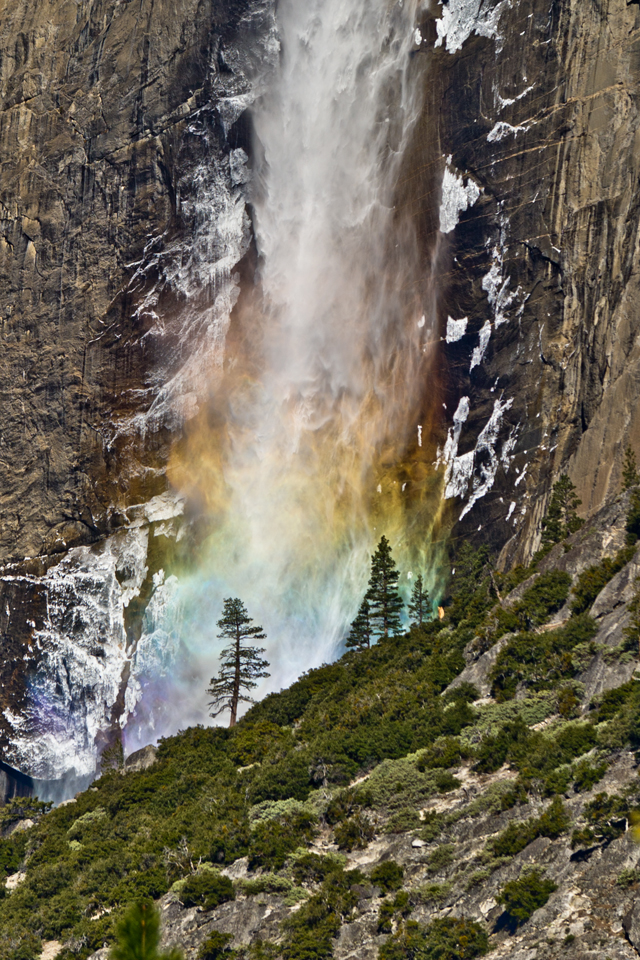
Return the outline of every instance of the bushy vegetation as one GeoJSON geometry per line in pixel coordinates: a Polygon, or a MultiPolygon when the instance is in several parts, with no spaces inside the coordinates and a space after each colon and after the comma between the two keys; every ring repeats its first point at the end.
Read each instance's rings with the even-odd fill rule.
{"type": "Polygon", "coordinates": [[[515,927],[522,925],[529,919],[536,910],[545,905],[557,886],[552,880],[543,878],[538,870],[533,870],[518,879],[508,882],[496,899],[503,906],[509,922],[515,927]]]}
{"type": "MultiPolygon", "coordinates": [[[[112,943],[130,905],[161,897],[170,890],[183,903],[207,911],[236,897],[276,895],[297,908],[282,927],[282,941],[233,950],[226,935],[213,933],[202,947],[201,960],[323,960],[332,956],[335,935],[344,921],[354,918],[364,889],[379,888],[385,895],[378,916],[379,931],[388,935],[380,960],[464,960],[487,952],[487,931],[471,921],[450,918],[422,926],[409,919],[418,903],[444,903],[452,890],[473,888],[539,836],[554,839],[572,829],[559,793],[592,790],[606,772],[610,753],[628,746],[640,750],[640,683],[633,681],[603,695],[584,718],[577,719],[582,692],[576,676],[594,654],[595,624],[583,610],[555,629],[539,630],[567,600],[570,578],[558,570],[540,574],[507,610],[501,602],[505,593],[537,572],[531,567],[500,576],[492,568],[488,551],[464,545],[458,553],[444,620],[431,620],[418,608],[408,633],[380,637],[375,646],[357,645],[335,663],[310,671],[286,691],[268,696],[231,729],[191,728],[161,742],[154,767],[130,774],[111,767],[77,801],[46,813],[41,805],[5,807],[5,824],[30,818],[36,825],[0,840],[1,877],[25,869],[26,880],[0,900],[0,960],[33,960],[43,940],[58,939],[68,944],[59,960],[82,960],[105,942],[112,943]],[[347,870],[341,853],[322,856],[312,845],[319,833],[343,851],[365,848],[381,832],[410,832],[432,846],[420,855],[425,868],[421,888],[405,890],[402,866],[387,859],[369,873],[347,870]],[[497,658],[491,678],[495,702],[483,703],[470,683],[444,692],[465,665],[464,650],[478,640],[489,644],[506,632],[513,633],[497,658]],[[513,810],[514,821],[487,843],[480,859],[466,868],[453,829],[460,819],[513,810]],[[486,775],[505,765],[515,772],[449,813],[427,809],[440,794],[461,786],[452,772],[465,764],[486,775]],[[249,877],[233,884],[218,869],[244,856],[248,859],[249,877]],[[541,813],[513,809],[532,799],[551,798],[541,813]],[[530,729],[548,718],[546,729],[530,729]]],[[[584,818],[573,825],[575,846],[610,842],[635,809],[631,798],[601,795],[585,805],[584,818]]],[[[548,881],[528,875],[527,886],[503,890],[505,911],[517,924],[548,881]]],[[[573,595],[585,604],[595,591],[593,570],[573,595]]]]}
{"type": "Polygon", "coordinates": [[[394,935],[381,947],[378,955],[380,960],[468,960],[485,955],[489,949],[487,932],[480,924],[472,920],[453,918],[434,919],[427,927],[410,921],[402,925],[394,935]]]}
{"type": "Polygon", "coordinates": [[[614,558],[605,557],[600,563],[590,566],[580,574],[572,592],[574,598],[571,605],[572,613],[577,614],[585,612],[589,609],[602,589],[633,557],[635,553],[635,544],[622,549],[614,558]]]}

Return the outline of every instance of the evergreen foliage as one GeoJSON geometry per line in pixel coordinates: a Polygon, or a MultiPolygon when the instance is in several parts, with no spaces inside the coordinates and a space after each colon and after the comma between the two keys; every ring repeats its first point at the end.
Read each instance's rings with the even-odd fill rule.
{"type": "Polygon", "coordinates": [[[554,485],[546,516],[542,523],[543,528],[542,539],[542,544],[552,544],[560,542],[573,533],[580,529],[584,522],[577,514],[577,507],[583,502],[576,496],[576,489],[567,474],[562,474],[554,485]]]}
{"type": "Polygon", "coordinates": [[[201,946],[198,955],[198,960],[232,960],[238,956],[237,951],[231,949],[229,945],[234,939],[232,935],[219,932],[214,930],[201,946]]]}
{"type": "Polygon", "coordinates": [[[370,605],[366,596],[361,605],[357,615],[352,624],[346,642],[346,648],[360,650],[369,649],[371,645],[371,641],[372,631],[370,619],[370,605]]]}
{"type": "Polygon", "coordinates": [[[189,876],[180,891],[180,900],[186,907],[198,906],[207,911],[215,908],[220,904],[234,899],[235,895],[231,879],[215,871],[204,871],[189,876]]]}
{"type": "MultiPolygon", "coordinates": [[[[497,660],[493,683],[498,702],[474,704],[479,694],[469,683],[443,693],[465,665],[463,651],[497,616],[487,553],[465,549],[445,621],[434,620],[328,665],[310,671],[289,688],[258,703],[232,728],[191,728],[160,742],[157,761],[149,770],[124,774],[110,768],[74,803],[49,811],[31,829],[0,839],[0,878],[24,869],[26,880],[0,900],[0,960],[29,960],[39,955],[41,939],[69,943],[60,960],[84,960],[105,942],[113,943],[122,914],[145,898],[159,898],[170,889],[202,907],[216,902],[204,885],[224,883],[223,897],[267,893],[301,904],[276,942],[235,949],[215,936],[207,949],[215,960],[321,960],[332,957],[335,936],[374,878],[344,871],[345,858],[336,853],[322,858],[312,846],[319,825],[331,827],[333,839],[345,850],[367,845],[375,834],[411,831],[434,846],[422,855],[426,871],[432,875],[425,889],[391,892],[378,919],[393,932],[383,948],[390,959],[470,956],[446,929],[411,926],[407,918],[412,903],[442,903],[452,891],[484,883],[493,870],[538,835],[553,839],[570,829],[567,813],[557,794],[593,789],[618,750],[640,748],[640,683],[634,681],[607,693],[577,722],[557,718],[562,703],[580,704],[581,691],[576,676],[593,655],[594,622],[584,615],[575,616],[559,629],[536,632],[567,589],[563,576],[539,576],[523,597],[522,622],[534,626],[510,638],[497,660]],[[479,866],[470,876],[452,830],[460,818],[496,813],[545,796],[553,798],[540,815],[526,819],[515,808],[505,831],[487,841],[479,866]],[[448,770],[471,757],[481,773],[508,764],[518,779],[498,784],[457,809],[419,814],[440,790],[456,785],[448,770]],[[213,869],[242,857],[249,858],[250,878],[231,885],[213,869]],[[531,729],[549,716],[553,720],[545,729],[531,729]]],[[[589,803],[576,826],[576,844],[610,842],[634,813],[630,796],[589,803]]]]}
{"type": "Polygon", "coordinates": [[[223,615],[217,624],[220,630],[218,638],[232,642],[220,652],[221,665],[217,676],[212,678],[207,692],[212,696],[210,716],[215,717],[225,710],[230,710],[230,727],[234,727],[237,721],[238,706],[240,702],[254,703],[253,698],[244,692],[256,688],[258,680],[270,676],[266,669],[269,665],[268,661],[260,656],[266,649],[246,645],[247,640],[263,640],[267,638],[261,626],[254,626],[242,601],[238,599],[229,598],[224,601],[223,615]]]}
{"type": "Polygon", "coordinates": [[[640,489],[634,487],[631,491],[629,509],[626,522],[627,538],[627,544],[634,545],[640,536],[640,489]]]}
{"type": "Polygon", "coordinates": [[[124,751],[121,737],[119,737],[103,751],[100,758],[100,768],[103,773],[111,769],[116,770],[121,770],[124,766],[124,751]]]}
{"type": "Polygon", "coordinates": [[[412,592],[411,600],[408,606],[408,610],[412,625],[418,626],[422,626],[425,621],[431,618],[431,603],[428,591],[424,589],[422,575],[418,575],[415,582],[412,592]]]}
{"type": "Polygon", "coordinates": [[[404,605],[397,588],[399,576],[395,562],[392,557],[390,543],[383,535],[372,558],[371,575],[366,596],[369,606],[369,619],[373,635],[380,637],[389,637],[400,631],[401,625],[401,615],[404,605]]]}
{"type": "Polygon", "coordinates": [[[572,591],[574,598],[571,608],[573,614],[579,614],[585,612],[589,609],[604,586],[632,559],[635,552],[635,545],[630,545],[623,549],[613,558],[605,557],[600,563],[590,566],[580,574],[572,591]]]}
{"type": "Polygon", "coordinates": [[[630,445],[625,450],[622,474],[623,489],[627,490],[640,484],[640,475],[638,474],[636,456],[630,445]]]}
{"type": "Polygon", "coordinates": [[[116,942],[111,950],[109,960],[182,960],[182,954],[174,949],[167,952],[159,953],[160,931],[160,919],[159,914],[151,900],[144,900],[139,902],[132,904],[116,927],[116,942]]]}
{"type": "Polygon", "coordinates": [[[412,921],[405,922],[397,931],[379,950],[379,960],[470,960],[485,955],[489,948],[487,932],[478,922],[461,918],[446,917],[433,920],[425,927],[412,921]]]}
{"type": "Polygon", "coordinates": [[[538,870],[534,870],[515,880],[508,882],[496,899],[498,903],[504,906],[506,914],[514,927],[524,924],[536,910],[545,905],[553,892],[558,888],[553,881],[543,878],[538,870]]]}

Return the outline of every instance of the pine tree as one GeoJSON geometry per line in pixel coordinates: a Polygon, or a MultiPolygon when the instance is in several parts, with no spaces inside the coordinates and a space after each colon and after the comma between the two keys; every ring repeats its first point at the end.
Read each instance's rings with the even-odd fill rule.
{"type": "Polygon", "coordinates": [[[551,498],[546,516],[542,522],[543,529],[542,540],[543,544],[553,544],[559,542],[578,530],[582,526],[584,521],[578,517],[576,510],[582,501],[576,496],[576,489],[567,474],[563,474],[554,485],[551,498]]]}
{"type": "Polygon", "coordinates": [[[369,616],[372,631],[374,635],[387,637],[400,630],[401,624],[400,616],[404,605],[397,589],[399,574],[391,554],[391,548],[387,538],[383,535],[377,549],[372,558],[372,570],[366,597],[370,607],[369,616]]]}
{"type": "Polygon", "coordinates": [[[346,641],[346,648],[362,650],[370,648],[371,642],[370,606],[368,600],[365,598],[362,603],[358,613],[351,626],[349,634],[346,641]]]}
{"type": "Polygon", "coordinates": [[[631,446],[627,446],[625,451],[622,475],[623,489],[627,490],[640,484],[640,475],[638,474],[636,458],[631,446]]]}
{"type": "Polygon", "coordinates": [[[159,914],[151,900],[145,900],[130,906],[116,927],[116,943],[111,949],[108,960],[182,960],[183,954],[175,949],[160,953],[158,949],[160,940],[160,919],[159,914]]]}
{"type": "Polygon", "coordinates": [[[412,625],[421,626],[425,620],[430,619],[431,609],[431,603],[428,591],[424,590],[422,574],[417,576],[413,589],[411,600],[408,606],[409,615],[411,619],[412,625]]]}
{"type": "Polygon", "coordinates": [[[254,699],[242,691],[255,689],[258,679],[270,676],[266,669],[270,663],[261,657],[266,649],[245,646],[246,639],[263,640],[267,638],[261,626],[251,626],[253,622],[241,600],[229,598],[224,600],[223,617],[216,623],[221,631],[218,635],[219,639],[232,641],[221,651],[221,665],[217,676],[212,678],[207,691],[213,698],[209,705],[212,709],[211,716],[216,717],[225,710],[230,710],[230,728],[236,725],[238,706],[240,702],[254,703],[254,699]]]}

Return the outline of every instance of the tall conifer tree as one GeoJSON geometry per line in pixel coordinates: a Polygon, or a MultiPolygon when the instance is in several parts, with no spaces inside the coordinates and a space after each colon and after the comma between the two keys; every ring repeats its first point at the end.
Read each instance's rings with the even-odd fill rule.
{"type": "Polygon", "coordinates": [[[430,619],[431,611],[431,603],[428,591],[424,589],[422,575],[418,575],[413,588],[411,600],[408,606],[408,610],[412,624],[420,626],[428,619],[430,619]]]}
{"type": "Polygon", "coordinates": [[[358,613],[351,626],[349,634],[346,641],[346,647],[352,649],[369,649],[371,644],[370,604],[366,598],[362,602],[358,613]]]}
{"type": "Polygon", "coordinates": [[[109,954],[109,960],[183,960],[183,954],[174,948],[166,952],[159,952],[160,934],[160,915],[151,899],[131,904],[116,927],[116,941],[109,954]]]}
{"type": "Polygon", "coordinates": [[[576,496],[576,489],[567,474],[563,474],[554,485],[546,516],[542,522],[543,529],[542,542],[546,544],[559,542],[580,529],[584,522],[577,514],[577,507],[583,502],[576,496]]]}
{"type": "Polygon", "coordinates": [[[210,716],[215,717],[225,710],[230,710],[230,727],[236,726],[238,706],[240,702],[254,703],[253,698],[243,691],[255,689],[258,679],[270,676],[266,669],[270,663],[261,657],[265,649],[245,645],[247,640],[263,640],[267,638],[261,626],[252,626],[253,622],[241,600],[229,598],[224,601],[223,616],[217,623],[220,630],[219,639],[232,641],[221,651],[221,665],[217,676],[212,678],[207,692],[213,697],[209,705],[212,709],[210,716]]]}
{"type": "Polygon", "coordinates": [[[382,536],[376,551],[372,557],[372,570],[366,597],[369,604],[369,617],[373,635],[388,637],[399,631],[401,627],[401,622],[400,618],[404,605],[397,589],[399,574],[391,554],[391,547],[386,537],[382,536]]]}

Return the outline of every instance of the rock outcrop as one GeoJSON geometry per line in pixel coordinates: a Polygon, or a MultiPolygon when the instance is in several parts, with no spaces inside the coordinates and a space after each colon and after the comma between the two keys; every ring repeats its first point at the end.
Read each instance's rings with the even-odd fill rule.
{"type": "MultiPolygon", "coordinates": [[[[168,493],[167,468],[172,444],[206,397],[240,290],[252,284],[255,255],[246,191],[253,144],[247,110],[277,53],[271,0],[182,0],[177,4],[86,3],[5,1],[0,8],[0,318],[4,348],[0,362],[4,415],[0,441],[0,652],[0,747],[8,762],[44,779],[94,768],[96,754],[135,710],[146,682],[174,661],[177,640],[156,613],[169,604],[176,554],[194,555],[198,536],[182,501],[168,493]]],[[[602,508],[619,490],[622,448],[640,446],[638,323],[638,120],[640,6],[621,0],[599,3],[448,0],[421,13],[414,55],[424,58],[426,99],[398,188],[398,208],[411,209],[426,263],[434,262],[442,336],[440,372],[446,403],[442,414],[439,465],[458,536],[491,541],[505,566],[532,556],[552,480],[568,469],[588,514],[602,508]]],[[[149,724],[139,716],[138,746],[149,739],[149,724]]]]}
{"type": "Polygon", "coordinates": [[[463,528],[504,547],[503,563],[529,557],[535,548],[551,482],[566,469],[577,486],[585,514],[595,510],[619,490],[623,449],[640,447],[639,379],[638,166],[640,67],[638,40],[640,8],[623,0],[604,3],[551,2],[479,4],[470,0],[450,0],[424,29],[429,91],[420,146],[427,145],[434,129],[443,176],[443,200],[459,212],[460,223],[446,234],[448,248],[443,256],[443,332],[451,316],[446,354],[452,391],[448,414],[451,440],[448,496],[458,496],[463,528]]]}

